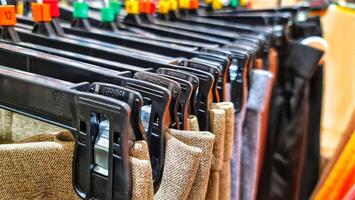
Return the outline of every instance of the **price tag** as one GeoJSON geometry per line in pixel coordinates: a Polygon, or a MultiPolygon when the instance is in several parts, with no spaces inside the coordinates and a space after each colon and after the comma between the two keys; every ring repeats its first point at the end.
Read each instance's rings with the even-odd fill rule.
{"type": "Polygon", "coordinates": [[[207,5],[211,4],[213,0],[205,0],[205,2],[207,5]]]}
{"type": "Polygon", "coordinates": [[[130,14],[138,14],[139,12],[139,2],[136,0],[130,0],[126,1],[126,6],[125,8],[127,13],[130,14]]]}
{"type": "Polygon", "coordinates": [[[60,15],[60,13],[58,5],[58,1],[56,0],[43,0],[44,5],[45,4],[49,4],[50,5],[51,15],[53,17],[59,17],[60,15]]]}
{"type": "Polygon", "coordinates": [[[199,8],[199,0],[190,0],[190,9],[195,10],[199,8]]]}
{"type": "Polygon", "coordinates": [[[152,0],[140,0],[139,5],[140,14],[141,13],[149,14],[151,10],[151,3],[154,3],[150,1],[152,0]]]}
{"type": "Polygon", "coordinates": [[[182,9],[188,9],[190,5],[190,0],[179,0],[179,8],[182,9]]]}
{"type": "Polygon", "coordinates": [[[32,17],[35,22],[50,22],[52,20],[50,6],[49,4],[33,3],[31,3],[32,13],[32,17]]]}
{"type": "Polygon", "coordinates": [[[0,6],[0,26],[12,26],[16,25],[17,20],[16,19],[16,11],[15,6],[11,5],[6,5],[4,6],[0,6]]]}
{"type": "Polygon", "coordinates": [[[159,3],[158,12],[161,14],[167,14],[170,10],[170,2],[167,0],[160,0],[159,3]]]}
{"type": "Polygon", "coordinates": [[[114,22],[115,18],[115,13],[113,8],[109,7],[105,7],[101,9],[101,21],[104,22],[114,22]]]}
{"type": "Polygon", "coordinates": [[[178,1],[176,0],[171,0],[169,1],[170,3],[170,10],[175,11],[178,9],[178,1]]]}
{"type": "Polygon", "coordinates": [[[110,7],[114,10],[115,14],[115,15],[119,15],[121,10],[121,2],[117,1],[110,1],[109,3],[109,7],[110,7]]]}
{"type": "Polygon", "coordinates": [[[221,1],[222,0],[213,0],[212,3],[212,7],[214,10],[218,10],[222,9],[223,5],[221,1]]]}

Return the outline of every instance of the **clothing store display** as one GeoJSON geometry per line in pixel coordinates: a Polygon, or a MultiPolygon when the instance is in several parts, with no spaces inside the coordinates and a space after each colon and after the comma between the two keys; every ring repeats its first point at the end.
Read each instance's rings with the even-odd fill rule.
{"type": "Polygon", "coordinates": [[[38,199],[157,200],[262,200],[351,199],[354,192],[354,126],[348,122],[348,114],[353,112],[351,83],[348,79],[355,75],[349,67],[353,61],[351,55],[353,37],[341,30],[347,27],[351,33],[352,5],[318,0],[313,1],[217,0],[109,0],[104,2],[99,0],[79,1],[46,0],[37,2],[24,2],[20,0],[1,0],[0,8],[0,199],[38,199]],[[335,146],[327,145],[324,137],[332,128],[334,138],[344,135],[336,153],[331,152],[335,146]],[[330,113],[334,114],[337,120],[331,120],[330,113]],[[340,20],[342,28],[334,25],[340,20]],[[343,118],[335,113],[345,114],[343,118]],[[346,134],[343,129],[346,122],[346,134]]]}

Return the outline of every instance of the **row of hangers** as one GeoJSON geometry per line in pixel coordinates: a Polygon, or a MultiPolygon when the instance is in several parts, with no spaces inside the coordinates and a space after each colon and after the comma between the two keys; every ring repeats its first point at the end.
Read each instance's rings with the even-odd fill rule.
{"type": "Polygon", "coordinates": [[[214,9],[211,5],[202,6],[208,11],[200,10],[195,6],[178,9],[164,9],[160,6],[155,16],[153,1],[125,1],[126,13],[122,10],[119,2],[106,2],[99,9],[93,5],[83,1],[73,3],[73,7],[61,7],[56,0],[45,0],[41,3],[31,3],[32,18],[28,15],[16,16],[14,6],[10,6],[3,0],[0,13],[6,15],[0,22],[0,107],[70,130],[75,135],[75,149],[73,169],[73,187],[82,199],[129,199],[132,190],[131,185],[129,161],[129,149],[134,140],[147,140],[152,165],[155,191],[159,188],[164,164],[164,131],[168,128],[187,130],[189,117],[196,115],[202,131],[209,130],[209,122],[208,111],[212,102],[226,101],[228,92],[238,113],[242,105],[244,83],[248,80],[248,73],[258,61],[268,62],[268,52],[271,47],[280,48],[287,39],[287,30],[297,14],[306,8],[286,8],[270,10],[230,10],[209,12],[214,9]],[[231,84],[231,90],[227,90],[227,84],[231,84]]]}

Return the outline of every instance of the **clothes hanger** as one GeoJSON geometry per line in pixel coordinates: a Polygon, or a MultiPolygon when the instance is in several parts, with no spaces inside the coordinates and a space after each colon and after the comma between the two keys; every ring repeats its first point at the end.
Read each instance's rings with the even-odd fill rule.
{"type": "MultiPolygon", "coordinates": [[[[164,132],[171,124],[170,109],[169,109],[171,101],[171,92],[167,89],[161,86],[144,81],[135,79],[127,79],[122,82],[122,86],[139,92],[143,96],[144,100],[144,104],[150,109],[143,114],[148,114],[149,116],[147,120],[149,122],[149,126],[145,128],[147,132],[148,136],[148,142],[150,157],[152,165],[154,186],[154,189],[156,192],[159,187],[161,181],[163,169],[165,154],[165,149],[164,132]]],[[[142,111],[141,114],[142,117],[142,111]]]]}
{"type": "MultiPolygon", "coordinates": [[[[184,72],[189,73],[196,76],[199,80],[199,84],[198,91],[196,98],[196,113],[201,131],[205,131],[209,130],[209,121],[208,112],[210,108],[211,104],[213,100],[213,95],[212,90],[214,82],[214,77],[210,73],[206,72],[196,69],[185,67],[176,67],[173,69],[184,72]]],[[[167,71],[167,68],[163,70],[167,71]]]]}
{"type": "MultiPolygon", "coordinates": [[[[43,41],[41,39],[37,39],[36,42],[40,41],[38,42],[41,44],[43,44],[43,41]]],[[[37,37],[32,35],[29,37],[33,37],[31,38],[35,37],[37,37]]],[[[88,49],[86,48],[86,50],[90,50],[88,49]]],[[[30,41],[33,42],[33,40],[30,41]]],[[[51,44],[53,45],[53,42],[51,44]]],[[[96,54],[95,54],[96,56],[98,55],[96,54]]],[[[130,62],[133,63],[133,62],[134,61],[130,62]]],[[[47,38],[50,39],[52,38],[47,38]]],[[[52,46],[52,48],[53,47],[55,46],[52,46]]],[[[27,36],[28,36],[28,35],[27,34],[27,36]]],[[[57,47],[57,46],[56,45],[56,47],[57,47]]],[[[81,47],[82,47],[82,46],[81,45],[81,47]]],[[[85,47],[84,48],[85,50],[85,47]]],[[[107,57],[107,56],[106,55],[106,57],[107,57]]],[[[161,66],[161,65],[160,64],[160,66],[161,66]]],[[[165,64],[165,66],[166,66],[166,65],[165,64]]]]}
{"type": "Polygon", "coordinates": [[[159,74],[166,75],[166,76],[173,77],[184,80],[188,82],[192,85],[192,89],[191,100],[189,101],[189,105],[185,105],[189,107],[189,114],[196,115],[197,115],[197,111],[198,112],[196,107],[197,97],[197,91],[199,91],[199,78],[196,76],[190,73],[182,71],[176,70],[169,68],[161,68],[157,70],[158,75],[159,74]]]}
{"type": "Polygon", "coordinates": [[[180,85],[181,89],[181,93],[180,97],[178,101],[178,105],[177,109],[179,120],[179,126],[181,130],[188,130],[188,120],[190,113],[190,105],[191,97],[193,93],[193,85],[188,81],[176,77],[163,74],[160,74],[160,76],[176,81],[180,85]]]}
{"type": "Polygon", "coordinates": [[[171,124],[171,128],[180,129],[180,125],[178,111],[178,103],[180,99],[181,92],[181,88],[179,83],[175,81],[168,78],[162,77],[155,73],[145,72],[138,72],[134,74],[134,78],[140,80],[152,83],[163,87],[169,90],[171,94],[170,113],[172,122],[171,124]]]}
{"type": "MultiPolygon", "coordinates": [[[[155,173],[155,184],[159,184],[160,180],[160,174],[158,173],[162,168],[163,159],[165,155],[160,155],[160,150],[156,150],[155,144],[164,144],[163,134],[165,129],[170,126],[170,118],[169,109],[171,96],[170,91],[154,84],[148,84],[147,82],[130,79],[117,75],[118,73],[107,69],[103,70],[99,68],[90,67],[83,65],[78,65],[82,68],[77,67],[76,73],[74,68],[68,67],[64,68],[59,64],[55,65],[55,61],[61,62],[66,59],[53,56],[49,56],[44,53],[37,52],[37,54],[30,55],[26,55],[27,52],[24,48],[14,46],[0,43],[0,55],[4,55],[2,48],[6,51],[14,49],[18,49],[17,55],[25,55],[21,57],[17,57],[16,62],[21,61],[26,63],[22,63],[13,64],[16,61],[8,62],[9,67],[16,67],[17,69],[34,72],[38,74],[59,78],[63,80],[79,81],[84,80],[92,82],[98,81],[112,83],[116,85],[120,85],[129,89],[132,89],[140,93],[145,98],[149,98],[143,102],[153,104],[151,115],[151,119],[155,119],[155,121],[149,121],[147,130],[146,131],[148,135],[148,143],[150,148],[151,156],[155,158],[154,164],[156,172],[155,173]],[[54,63],[41,62],[40,59],[49,60],[49,57],[54,63]],[[36,65],[24,67],[26,65],[27,60],[36,65]],[[84,74],[85,70],[88,71],[87,75],[84,74]],[[99,75],[100,72],[106,75],[99,75]],[[60,71],[60,74],[55,72],[60,71]],[[37,58],[40,61],[36,61],[37,58]]],[[[145,136],[136,135],[136,138],[145,138],[145,136]]],[[[131,75],[125,72],[125,76],[131,75]]],[[[7,56],[12,55],[14,54],[7,54],[7,56]]],[[[0,63],[6,63],[2,61],[0,63]]]]}
{"type": "Polygon", "coordinates": [[[73,181],[74,189],[81,198],[116,199],[130,199],[131,191],[131,174],[129,160],[129,146],[131,138],[128,131],[129,127],[130,109],[126,103],[106,97],[75,90],[89,84],[84,82],[77,84],[72,83],[3,67],[0,67],[0,85],[1,89],[0,100],[0,107],[39,120],[70,130],[73,134],[75,138],[75,145],[73,165],[73,181]],[[98,131],[99,121],[93,120],[94,115],[104,115],[108,117],[109,121],[113,126],[108,127],[110,133],[109,144],[110,148],[108,152],[108,176],[106,177],[99,174],[94,171],[92,166],[96,166],[95,157],[92,150],[95,144],[95,140],[99,134],[98,131]],[[23,93],[27,91],[31,91],[26,94],[26,98],[23,98],[23,93]],[[119,127],[116,122],[121,122],[119,127]],[[36,100],[36,104],[30,103],[36,100]]]}

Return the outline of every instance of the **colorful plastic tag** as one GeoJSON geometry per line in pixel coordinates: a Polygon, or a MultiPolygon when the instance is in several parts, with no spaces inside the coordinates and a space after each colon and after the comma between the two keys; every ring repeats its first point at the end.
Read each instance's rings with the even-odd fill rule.
{"type": "Polygon", "coordinates": [[[247,5],[248,0],[240,0],[240,5],[244,7],[247,5]]]}
{"type": "Polygon", "coordinates": [[[189,9],[195,10],[199,8],[199,2],[200,4],[199,0],[190,0],[190,4],[189,9]]]}
{"type": "Polygon", "coordinates": [[[169,0],[170,8],[171,11],[176,11],[178,8],[178,1],[176,0],[169,0]]]}
{"type": "Polygon", "coordinates": [[[119,15],[121,11],[122,6],[121,2],[117,1],[110,1],[109,3],[109,7],[110,7],[114,10],[115,14],[115,15],[119,15]]]}
{"type": "Polygon", "coordinates": [[[213,0],[205,0],[205,2],[207,5],[211,4],[213,0]]]}
{"type": "Polygon", "coordinates": [[[155,10],[155,5],[153,1],[151,0],[140,0],[139,5],[140,14],[141,13],[150,14],[154,14],[155,10]]]}
{"type": "Polygon", "coordinates": [[[150,13],[153,14],[156,12],[156,5],[154,1],[151,1],[150,8],[150,13]]]}
{"type": "Polygon", "coordinates": [[[189,9],[190,5],[190,0],[179,0],[178,2],[180,3],[178,4],[180,9],[189,9]]]}
{"type": "Polygon", "coordinates": [[[158,11],[160,14],[167,14],[170,10],[170,1],[166,0],[160,0],[158,6],[159,4],[158,11]]]}
{"type": "Polygon", "coordinates": [[[19,1],[17,1],[16,6],[16,14],[23,15],[24,13],[24,2],[21,0],[19,1]]]}
{"type": "Polygon", "coordinates": [[[74,14],[73,12],[74,18],[87,19],[88,17],[89,7],[87,3],[85,2],[74,2],[73,7],[74,5],[74,14]]]}
{"type": "Polygon", "coordinates": [[[222,0],[213,0],[212,3],[212,7],[214,10],[218,10],[222,9],[223,5],[221,1],[222,0]]]}
{"type": "Polygon", "coordinates": [[[16,10],[14,5],[3,5],[5,6],[0,6],[0,26],[12,26],[16,25],[17,20],[16,19],[16,10]]]}
{"type": "Polygon", "coordinates": [[[101,9],[101,21],[104,22],[114,22],[115,20],[115,13],[113,9],[114,8],[109,7],[105,7],[101,9]]]}
{"type": "Polygon", "coordinates": [[[126,6],[127,7],[125,7],[127,14],[138,14],[139,12],[139,2],[136,0],[129,0],[125,2],[126,6]]]}
{"type": "Polygon", "coordinates": [[[31,3],[32,15],[33,21],[38,22],[50,22],[52,20],[51,13],[50,5],[49,4],[35,3],[31,3]]]}
{"type": "Polygon", "coordinates": [[[59,7],[58,5],[58,1],[56,0],[43,0],[44,5],[45,4],[49,4],[50,5],[51,15],[53,17],[59,17],[60,15],[59,7]]]}
{"type": "Polygon", "coordinates": [[[230,1],[230,5],[233,9],[234,8],[238,7],[239,1],[237,0],[232,0],[230,1]]]}

